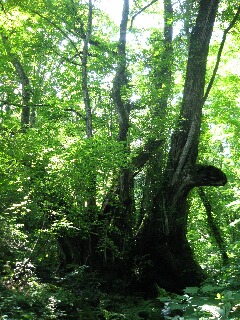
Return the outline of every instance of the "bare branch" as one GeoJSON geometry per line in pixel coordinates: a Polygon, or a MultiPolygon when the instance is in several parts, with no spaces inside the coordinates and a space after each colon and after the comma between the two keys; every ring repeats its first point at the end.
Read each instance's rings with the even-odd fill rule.
{"type": "Polygon", "coordinates": [[[153,4],[159,0],[152,0],[150,3],[145,6],[135,14],[132,16],[131,22],[129,30],[133,29],[132,28],[134,19],[140,14],[153,4]]]}
{"type": "Polygon", "coordinates": [[[210,91],[213,85],[213,83],[215,79],[220,62],[222,53],[226,39],[226,37],[228,33],[233,27],[238,20],[240,13],[240,5],[233,19],[230,23],[228,27],[224,31],[222,39],[217,56],[216,64],[215,65],[212,76],[210,80],[207,88],[203,98],[203,103],[205,103],[205,102],[208,97],[210,91]]]}

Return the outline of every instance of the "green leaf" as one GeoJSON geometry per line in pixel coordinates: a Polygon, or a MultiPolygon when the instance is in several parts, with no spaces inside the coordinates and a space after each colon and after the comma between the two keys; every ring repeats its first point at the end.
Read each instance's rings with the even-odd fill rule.
{"type": "Polygon", "coordinates": [[[187,287],[183,290],[185,294],[188,294],[192,295],[196,294],[199,290],[201,288],[197,287],[187,287]]]}

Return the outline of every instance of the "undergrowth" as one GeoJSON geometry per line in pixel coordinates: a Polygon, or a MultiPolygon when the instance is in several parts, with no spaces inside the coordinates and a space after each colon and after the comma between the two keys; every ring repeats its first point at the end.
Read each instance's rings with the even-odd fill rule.
{"type": "Polygon", "coordinates": [[[209,279],[200,287],[189,287],[184,290],[181,295],[170,293],[161,288],[157,288],[158,293],[155,299],[147,300],[140,297],[125,297],[116,293],[110,295],[101,290],[101,280],[98,274],[90,273],[86,266],[80,267],[73,267],[62,277],[58,276],[45,283],[37,277],[34,267],[29,261],[18,261],[12,269],[6,264],[5,272],[2,278],[0,288],[0,320],[10,319],[15,320],[29,319],[33,320],[64,319],[69,320],[73,319],[77,320],[118,320],[122,319],[133,320],[137,320],[146,319],[150,320],[173,319],[199,319],[203,320],[212,319],[240,319],[240,293],[238,292],[240,288],[238,281],[240,273],[238,268],[229,267],[222,271],[221,278],[217,274],[215,278],[209,279]]]}

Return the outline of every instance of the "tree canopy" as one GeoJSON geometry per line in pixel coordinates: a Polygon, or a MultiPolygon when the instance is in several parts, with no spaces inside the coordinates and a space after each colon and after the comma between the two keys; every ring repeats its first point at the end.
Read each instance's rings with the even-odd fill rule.
{"type": "MultiPolygon", "coordinates": [[[[219,294],[218,299],[224,306],[225,317],[230,314],[229,303],[239,298],[235,293],[237,283],[233,279],[240,274],[238,252],[240,248],[239,223],[240,193],[239,188],[240,164],[239,115],[239,96],[240,74],[239,55],[240,9],[238,1],[216,0],[182,1],[102,0],[37,0],[29,1],[1,0],[1,14],[0,113],[1,236],[0,270],[2,274],[1,289],[6,302],[0,302],[2,319],[37,318],[37,304],[45,293],[49,299],[40,319],[111,319],[111,312],[98,305],[99,316],[82,314],[75,299],[82,285],[82,302],[90,291],[107,292],[139,296],[147,298],[159,295],[161,303],[178,304],[186,298],[169,297],[168,292],[197,295],[204,291],[200,286],[218,273],[217,279],[229,279],[227,292],[213,286],[205,290],[219,294]],[[28,295],[34,307],[18,308],[21,293],[28,295]],[[15,310],[11,317],[8,303],[14,295],[15,310]],[[51,292],[50,283],[56,288],[57,294],[51,292]],[[78,287],[73,284],[75,280],[82,284],[78,287]],[[49,288],[44,289],[43,283],[47,283],[49,288]],[[121,11],[116,14],[119,3],[121,11]]],[[[162,305],[162,318],[170,316],[162,305]]],[[[156,319],[150,315],[143,319],[156,319]]]]}

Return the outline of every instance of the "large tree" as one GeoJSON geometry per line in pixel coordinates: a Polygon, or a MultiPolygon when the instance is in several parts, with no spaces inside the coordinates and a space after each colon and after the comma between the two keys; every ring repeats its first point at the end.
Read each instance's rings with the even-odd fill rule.
{"type": "MultiPolygon", "coordinates": [[[[16,5],[10,1],[1,3],[5,20],[10,16],[16,22],[16,12],[27,14],[26,22],[15,23],[14,27],[2,25],[2,47],[5,52],[5,69],[11,64],[18,79],[21,95],[21,100],[11,92],[14,101],[2,97],[3,108],[22,106],[22,129],[29,126],[30,106],[37,109],[33,126],[53,144],[47,148],[43,142],[36,156],[29,151],[28,162],[21,161],[29,172],[28,195],[34,203],[28,210],[42,214],[43,224],[53,231],[60,251],[61,268],[74,264],[89,265],[92,270],[100,271],[105,279],[112,283],[120,278],[125,281],[127,287],[153,293],[156,285],[175,291],[190,285],[198,285],[205,277],[193,254],[187,239],[188,207],[188,195],[193,188],[207,186],[224,186],[227,181],[226,175],[212,164],[200,163],[198,155],[203,109],[213,85],[227,33],[233,28],[239,15],[239,10],[229,10],[226,20],[229,24],[224,33],[212,75],[207,67],[210,44],[216,18],[222,9],[218,0],[182,1],[177,5],[168,0],[164,0],[162,22],[163,27],[151,31],[148,47],[139,51],[128,39],[128,34],[137,38],[136,20],[148,10],[160,8],[157,0],[149,2],[135,1],[131,8],[128,0],[123,0],[121,23],[118,29],[98,7],[97,1],[80,2],[47,0],[16,5]],[[33,36],[28,49],[26,40],[19,41],[22,29],[33,36]],[[182,27],[177,36],[173,32],[175,18],[182,27]],[[33,87],[39,93],[36,105],[32,101],[33,87]],[[177,87],[175,78],[183,73],[181,88],[177,87]],[[52,127],[56,137],[53,143],[47,130],[52,127]],[[29,51],[33,53],[35,59],[28,61],[29,51]],[[36,65],[42,77],[36,77],[36,65]],[[48,55],[49,59],[44,58],[41,53],[48,55]]],[[[38,143],[34,129],[21,132],[26,145],[28,134],[38,143]]]]}

